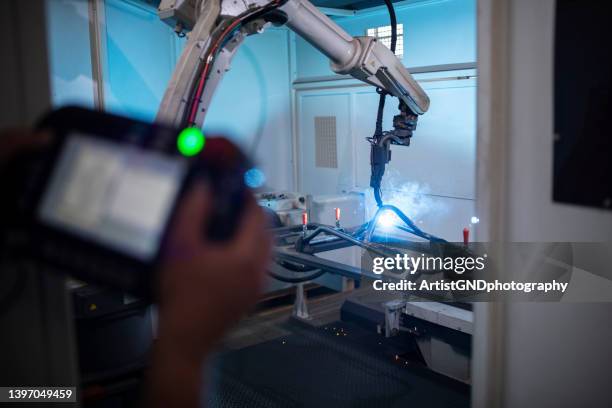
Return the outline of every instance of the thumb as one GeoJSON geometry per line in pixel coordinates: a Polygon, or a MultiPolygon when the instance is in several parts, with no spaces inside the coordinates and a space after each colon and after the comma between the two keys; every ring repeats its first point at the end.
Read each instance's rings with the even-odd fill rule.
{"type": "Polygon", "coordinates": [[[172,248],[176,244],[188,245],[191,248],[196,247],[203,242],[203,230],[206,218],[211,208],[211,201],[206,186],[201,182],[195,181],[180,201],[172,223],[169,236],[172,248]]]}

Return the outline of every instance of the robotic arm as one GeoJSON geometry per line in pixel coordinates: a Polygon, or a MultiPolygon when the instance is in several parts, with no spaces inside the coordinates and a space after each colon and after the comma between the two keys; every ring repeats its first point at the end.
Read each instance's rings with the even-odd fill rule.
{"type": "Polygon", "coordinates": [[[339,74],[348,74],[398,98],[400,113],[393,118],[393,130],[369,139],[372,145],[371,157],[372,173],[371,186],[377,191],[386,164],[390,159],[390,144],[408,145],[418,117],[429,109],[429,98],[396,56],[389,49],[372,37],[364,36],[352,37],[307,0],[162,0],[158,10],[160,18],[175,29],[179,36],[190,32],[186,47],[176,67],[159,109],[157,119],[178,127],[193,126],[201,127],[214,92],[224,73],[229,69],[233,56],[246,36],[262,32],[268,24],[280,25],[285,24],[330,59],[331,70],[339,74]]]}
{"type": "Polygon", "coordinates": [[[326,16],[307,0],[290,0],[281,8],[288,16],[287,26],[293,30],[330,59],[331,63],[331,69],[338,74],[349,74],[358,79],[384,90],[390,94],[399,98],[414,114],[422,114],[426,112],[429,106],[429,100],[427,96],[396,56],[385,46],[374,38],[365,36],[357,37],[352,37],[326,16]]]}

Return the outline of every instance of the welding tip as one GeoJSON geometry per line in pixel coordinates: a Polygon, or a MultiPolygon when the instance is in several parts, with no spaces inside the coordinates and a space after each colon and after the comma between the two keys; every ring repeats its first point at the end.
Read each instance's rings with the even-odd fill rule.
{"type": "Polygon", "coordinates": [[[463,229],[463,242],[465,246],[467,246],[469,242],[469,230],[467,227],[463,229]]]}

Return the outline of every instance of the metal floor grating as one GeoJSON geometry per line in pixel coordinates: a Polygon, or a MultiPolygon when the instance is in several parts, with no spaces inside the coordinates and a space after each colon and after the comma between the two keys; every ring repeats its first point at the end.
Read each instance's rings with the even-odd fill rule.
{"type": "Polygon", "coordinates": [[[337,323],[317,328],[293,322],[287,324],[291,333],[286,336],[242,349],[226,352],[220,356],[213,375],[213,388],[209,394],[209,406],[214,407],[397,407],[469,407],[469,387],[447,379],[421,367],[398,364],[380,337],[374,333],[346,323],[337,323]]]}

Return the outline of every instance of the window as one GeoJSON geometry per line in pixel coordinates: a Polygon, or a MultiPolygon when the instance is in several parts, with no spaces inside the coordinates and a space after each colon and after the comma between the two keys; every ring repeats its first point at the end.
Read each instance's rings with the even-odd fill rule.
{"type": "MultiPolygon", "coordinates": [[[[383,43],[386,47],[391,48],[391,25],[374,28],[367,29],[366,35],[371,36],[376,38],[383,43]]],[[[403,28],[403,24],[397,24],[397,37],[395,55],[399,57],[403,56],[404,45],[403,28]]]]}

